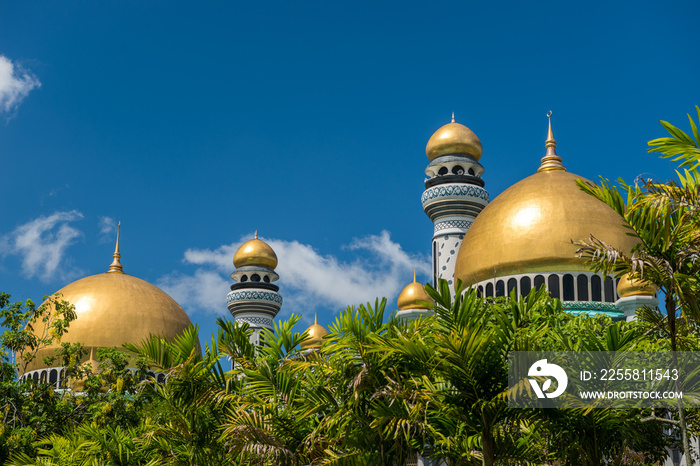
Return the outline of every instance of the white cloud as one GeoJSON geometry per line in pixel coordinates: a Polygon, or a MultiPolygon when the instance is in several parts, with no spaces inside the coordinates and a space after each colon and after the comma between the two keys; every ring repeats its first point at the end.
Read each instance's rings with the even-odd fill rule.
{"type": "Polygon", "coordinates": [[[100,231],[100,242],[103,243],[111,241],[116,241],[116,237],[117,223],[113,218],[106,216],[100,216],[98,222],[98,227],[100,231]]]}
{"type": "MultiPolygon", "coordinates": [[[[283,313],[287,315],[293,312],[309,315],[315,309],[321,307],[338,309],[384,297],[389,298],[389,307],[395,306],[394,300],[403,287],[411,281],[413,269],[426,276],[430,275],[430,262],[425,256],[405,252],[399,244],[392,241],[388,232],[384,231],[379,234],[355,240],[345,248],[356,254],[351,262],[340,261],[336,256],[319,254],[313,247],[298,242],[275,239],[263,239],[276,251],[279,261],[276,271],[280,276],[280,292],[284,297],[283,313]]],[[[184,262],[200,266],[193,275],[173,274],[162,278],[157,284],[170,294],[186,309],[199,310],[209,313],[222,314],[226,311],[225,296],[232,281],[228,276],[233,270],[232,258],[239,246],[251,236],[247,235],[237,243],[221,246],[215,249],[190,249],[184,253],[184,262]]]]}
{"type": "Polygon", "coordinates": [[[11,113],[32,90],[41,86],[40,81],[29,71],[24,69],[18,65],[12,63],[7,57],[0,55],[0,112],[11,113]]]}
{"type": "Polygon", "coordinates": [[[218,271],[199,269],[192,275],[186,275],[177,272],[163,277],[157,281],[157,285],[164,290],[188,312],[194,309],[205,310],[203,311],[219,314],[226,310],[225,298],[229,290],[231,280],[226,280],[218,271]]]}
{"type": "Polygon", "coordinates": [[[19,226],[12,232],[0,238],[0,255],[16,255],[21,258],[22,266],[22,273],[29,278],[36,276],[45,281],[49,281],[66,272],[63,260],[67,249],[83,233],[69,224],[84,217],[76,210],[67,212],[57,212],[47,217],[43,216],[19,226]]]}

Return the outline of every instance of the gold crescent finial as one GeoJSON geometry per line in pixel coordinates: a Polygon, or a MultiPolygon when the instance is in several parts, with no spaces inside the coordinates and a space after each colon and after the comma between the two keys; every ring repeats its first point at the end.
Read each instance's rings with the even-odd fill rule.
{"type": "Polygon", "coordinates": [[[118,222],[118,227],[115,251],[113,255],[113,261],[109,267],[108,272],[115,273],[123,273],[123,268],[120,262],[120,256],[121,258],[120,251],[119,243],[120,229],[120,222],[118,222]]]}
{"type": "Polygon", "coordinates": [[[541,160],[541,164],[537,172],[552,170],[566,170],[562,163],[562,159],[557,155],[556,150],[557,143],[554,138],[552,129],[551,118],[553,112],[551,110],[546,113],[549,121],[547,138],[545,142],[546,152],[545,156],[541,160]]]}
{"type": "Polygon", "coordinates": [[[455,123],[455,117],[454,112],[453,110],[452,115],[451,122],[454,123],[455,123]]]}

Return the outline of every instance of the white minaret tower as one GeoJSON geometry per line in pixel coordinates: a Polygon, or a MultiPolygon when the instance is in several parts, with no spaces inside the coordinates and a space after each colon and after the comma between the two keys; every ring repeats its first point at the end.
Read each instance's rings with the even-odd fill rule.
{"type": "Polygon", "coordinates": [[[273,320],[282,306],[282,296],[278,293],[279,287],[272,283],[280,278],[274,271],[278,262],[276,254],[269,245],[258,238],[256,231],[255,238],[243,244],[234,255],[233,262],[236,270],[231,274],[231,278],[238,282],[231,285],[231,291],[227,296],[227,306],[235,321],[248,323],[253,330],[250,340],[253,344],[260,344],[260,333],[263,328],[273,331],[274,327],[273,320]]]}
{"type": "Polygon", "coordinates": [[[426,147],[426,154],[430,162],[425,171],[427,177],[421,201],[424,210],[434,224],[434,232],[432,245],[433,265],[433,281],[436,285],[439,278],[446,279],[451,287],[454,288],[454,271],[457,254],[465,234],[476,217],[489,202],[488,192],[483,188],[484,182],[481,178],[485,168],[479,163],[482,152],[482,145],[477,136],[467,127],[455,122],[453,113],[451,122],[438,129],[430,138],[426,147]]]}

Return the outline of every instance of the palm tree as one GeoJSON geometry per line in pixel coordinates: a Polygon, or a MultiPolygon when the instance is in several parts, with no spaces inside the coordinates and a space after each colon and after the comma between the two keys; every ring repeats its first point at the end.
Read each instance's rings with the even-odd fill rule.
{"type": "MultiPolygon", "coordinates": [[[[600,186],[579,182],[581,189],[612,207],[639,240],[639,245],[631,251],[621,251],[593,237],[575,244],[579,245],[578,254],[588,259],[594,270],[621,276],[628,275],[636,280],[644,280],[657,286],[664,295],[671,350],[675,353],[678,349],[677,315],[699,322],[700,318],[700,307],[698,303],[700,263],[700,174],[697,167],[700,160],[700,136],[694,120],[689,116],[694,138],[667,122],[660,122],[672,136],[649,141],[649,152],[660,152],[666,157],[682,160],[681,167],[688,167],[681,173],[677,171],[678,179],[665,183],[653,180],[638,180],[633,186],[620,181],[620,189],[603,179],[600,186]]],[[[675,422],[681,429],[684,453],[690,458],[690,449],[682,401],[678,399],[679,420],[675,422]]],[[[674,422],[670,420],[657,419],[662,422],[674,422]]],[[[700,108],[696,108],[700,119],[700,108]]]]}

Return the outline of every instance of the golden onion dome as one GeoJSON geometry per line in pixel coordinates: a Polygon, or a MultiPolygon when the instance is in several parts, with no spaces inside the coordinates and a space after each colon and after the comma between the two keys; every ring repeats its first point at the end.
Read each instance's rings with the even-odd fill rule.
{"type": "Polygon", "coordinates": [[[430,303],[434,302],[432,298],[426,293],[424,285],[416,282],[416,276],[414,270],[414,278],[413,282],[406,286],[399,295],[397,303],[399,310],[418,309],[431,309],[430,303]]]}
{"type": "Polygon", "coordinates": [[[314,324],[305,329],[308,334],[308,339],[301,343],[300,345],[302,349],[316,349],[321,348],[324,337],[330,333],[322,326],[317,323],[317,317],[315,314],[314,324]]]}
{"type": "Polygon", "coordinates": [[[622,298],[632,296],[655,296],[659,288],[645,280],[634,280],[630,279],[629,275],[623,275],[619,280],[617,287],[617,293],[622,298]]]}
{"type": "Polygon", "coordinates": [[[466,284],[474,284],[487,279],[517,274],[556,271],[591,271],[585,260],[576,256],[577,247],[572,241],[588,240],[591,235],[626,252],[630,251],[638,241],[635,237],[626,235],[629,231],[620,215],[604,203],[580,190],[575,180],[588,180],[566,171],[555,151],[556,143],[551,135],[551,124],[547,145],[547,153],[538,172],[510,187],[498,196],[479,214],[466,234],[459,251],[455,268],[455,277],[460,279],[466,284]]]}
{"type": "MultiPolygon", "coordinates": [[[[28,364],[27,372],[47,367],[42,360],[45,356],[53,356],[62,343],[81,343],[88,351],[88,360],[96,360],[98,348],[121,347],[125,342],[139,344],[151,334],[155,334],[171,339],[191,325],[191,321],[183,309],[167,294],[157,287],[139,278],[123,273],[117,246],[114,256],[114,260],[108,272],[86,277],[69,284],[58,291],[60,298],[75,306],[76,319],[71,322],[61,341],[39,351],[36,358],[28,364]]],[[[36,327],[36,333],[43,332],[43,328],[36,327]]]]}
{"type": "Polygon", "coordinates": [[[252,265],[267,267],[274,270],[278,264],[278,260],[275,252],[268,244],[258,238],[256,230],[255,238],[243,244],[235,253],[233,259],[233,263],[236,268],[252,265]]]}
{"type": "Polygon", "coordinates": [[[439,156],[453,154],[463,154],[471,156],[478,161],[482,154],[482,145],[475,133],[465,126],[455,122],[453,112],[452,122],[445,125],[438,129],[430,138],[426,146],[426,154],[429,160],[432,161],[439,156]]]}

